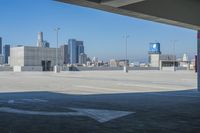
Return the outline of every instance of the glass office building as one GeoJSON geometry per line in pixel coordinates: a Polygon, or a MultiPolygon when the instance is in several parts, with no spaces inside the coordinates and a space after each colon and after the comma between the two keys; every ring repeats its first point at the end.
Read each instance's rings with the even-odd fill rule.
{"type": "Polygon", "coordinates": [[[10,45],[4,45],[3,49],[4,61],[5,64],[8,64],[8,58],[10,55],[10,45]]]}
{"type": "Polygon", "coordinates": [[[0,55],[2,55],[2,38],[0,36],[0,55]]]}
{"type": "Polygon", "coordinates": [[[83,41],[78,41],[74,39],[69,39],[68,44],[68,48],[69,58],[69,62],[70,64],[74,64],[79,63],[79,57],[81,53],[84,53],[84,48],[83,41]]]}

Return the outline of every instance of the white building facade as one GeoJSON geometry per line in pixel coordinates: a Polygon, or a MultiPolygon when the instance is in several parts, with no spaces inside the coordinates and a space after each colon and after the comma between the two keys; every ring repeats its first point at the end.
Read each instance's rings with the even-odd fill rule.
{"type": "MultiPolygon", "coordinates": [[[[17,71],[21,71],[19,70],[20,68],[22,72],[23,70],[31,71],[52,71],[54,66],[56,65],[56,48],[49,48],[37,47],[27,46],[24,46],[20,47],[15,47],[11,48],[10,53],[10,65],[17,69],[17,71]]],[[[61,50],[62,49],[58,48],[58,65],[61,66],[63,65],[64,60],[64,56],[61,52],[61,50]]]]}

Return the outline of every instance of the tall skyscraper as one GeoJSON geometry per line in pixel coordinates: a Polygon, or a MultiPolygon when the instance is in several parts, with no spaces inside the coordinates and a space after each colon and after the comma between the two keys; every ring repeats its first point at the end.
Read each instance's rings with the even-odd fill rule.
{"type": "Polygon", "coordinates": [[[4,63],[7,64],[8,64],[8,58],[10,55],[10,45],[4,45],[3,49],[4,59],[4,63]]]}
{"type": "Polygon", "coordinates": [[[69,39],[68,44],[69,49],[68,47],[69,57],[69,62],[70,64],[74,64],[77,63],[77,57],[78,59],[77,54],[77,44],[75,39],[69,39]]]}
{"type": "Polygon", "coordinates": [[[0,55],[2,55],[2,38],[0,36],[0,55]]]}
{"type": "Polygon", "coordinates": [[[77,44],[77,63],[79,61],[79,57],[81,53],[84,53],[84,50],[83,41],[78,41],[76,42],[77,44]]]}
{"type": "Polygon", "coordinates": [[[49,48],[50,47],[50,43],[44,40],[43,39],[43,32],[38,32],[38,36],[37,45],[38,47],[49,48]]]}
{"type": "Polygon", "coordinates": [[[38,35],[38,40],[37,45],[38,47],[42,47],[43,45],[43,32],[39,32],[38,35]]]}
{"type": "Polygon", "coordinates": [[[84,48],[83,41],[78,41],[74,39],[69,39],[68,44],[69,59],[69,63],[71,64],[75,64],[79,62],[79,55],[82,53],[84,53],[84,48]]]}

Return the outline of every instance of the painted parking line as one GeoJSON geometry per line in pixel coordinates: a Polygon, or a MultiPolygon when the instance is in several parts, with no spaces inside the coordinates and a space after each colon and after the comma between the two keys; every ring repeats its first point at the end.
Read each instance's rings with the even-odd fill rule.
{"type": "Polygon", "coordinates": [[[145,93],[148,94],[161,96],[165,96],[176,97],[182,97],[195,98],[200,98],[200,95],[198,95],[192,96],[190,92],[190,95],[178,94],[167,94],[161,93],[149,92],[145,93]]]}
{"type": "Polygon", "coordinates": [[[48,102],[48,100],[33,98],[35,99],[19,99],[15,100],[11,99],[7,100],[0,100],[0,103],[5,103],[12,104],[25,103],[44,103],[48,102]]]}
{"type": "Polygon", "coordinates": [[[80,85],[76,85],[72,87],[83,88],[91,89],[93,90],[89,90],[87,91],[98,90],[111,91],[115,91],[113,92],[117,91],[121,91],[114,88],[101,87],[93,86],[80,85]]]}
{"type": "Polygon", "coordinates": [[[148,85],[134,84],[128,84],[122,83],[118,83],[118,85],[122,86],[133,87],[137,87],[150,88],[163,89],[168,89],[169,87],[156,86],[148,85]]]}
{"type": "Polygon", "coordinates": [[[52,112],[36,111],[24,110],[18,109],[7,107],[0,107],[0,112],[7,113],[17,114],[28,115],[33,115],[50,116],[65,116],[67,117],[72,116],[76,116],[80,117],[82,116],[89,117],[101,123],[107,122],[122,117],[135,113],[135,112],[124,111],[108,110],[89,109],[81,108],[68,108],[70,109],[77,112],[52,112]]]}
{"type": "Polygon", "coordinates": [[[48,102],[48,100],[40,99],[35,98],[33,99],[21,99],[22,101],[29,102],[36,102],[37,103],[42,102],[46,103],[44,102],[48,102]]]}

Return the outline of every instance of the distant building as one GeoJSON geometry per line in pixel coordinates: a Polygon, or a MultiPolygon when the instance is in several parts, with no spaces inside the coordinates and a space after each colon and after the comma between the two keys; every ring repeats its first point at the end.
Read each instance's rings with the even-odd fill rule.
{"type": "Polygon", "coordinates": [[[159,67],[160,65],[160,54],[149,54],[149,65],[152,67],[159,67]]]}
{"type": "Polygon", "coordinates": [[[2,38],[0,36],[0,55],[2,55],[2,38]]]}
{"type": "Polygon", "coordinates": [[[118,65],[118,61],[114,59],[111,59],[109,63],[109,66],[112,67],[117,67],[118,65]]]}
{"type": "Polygon", "coordinates": [[[50,43],[46,41],[43,40],[43,32],[39,32],[38,35],[37,45],[38,47],[49,48],[50,47],[50,43]]]}
{"type": "Polygon", "coordinates": [[[174,55],[165,54],[161,54],[160,47],[160,43],[150,43],[149,48],[149,66],[152,67],[159,67],[161,71],[162,70],[175,70],[175,66],[176,68],[179,64],[180,63],[176,61],[176,56],[174,55]]]}
{"type": "Polygon", "coordinates": [[[175,71],[177,69],[175,68],[179,66],[179,62],[177,61],[176,60],[176,56],[175,55],[171,55],[167,54],[165,55],[161,55],[160,58],[160,66],[159,64],[160,70],[171,70],[175,71]]]}
{"type": "Polygon", "coordinates": [[[91,57],[87,57],[87,59],[86,66],[91,67],[92,66],[92,62],[90,58],[91,57]]]}
{"type": "Polygon", "coordinates": [[[84,48],[83,41],[78,41],[74,39],[69,39],[68,42],[68,46],[69,60],[70,65],[71,64],[75,64],[79,62],[79,55],[82,53],[84,53],[84,48]]]}
{"type": "Polygon", "coordinates": [[[149,55],[149,65],[152,67],[159,67],[160,65],[160,57],[161,53],[160,48],[160,43],[150,43],[149,46],[149,53],[148,51],[149,55]]]}
{"type": "Polygon", "coordinates": [[[176,57],[175,55],[163,54],[150,54],[149,57],[149,63],[150,67],[161,67],[159,68],[166,67],[171,67],[175,65],[177,66],[176,57]]]}
{"type": "Polygon", "coordinates": [[[98,58],[97,57],[93,57],[92,59],[92,63],[94,63],[94,64],[98,62],[98,58]]]}
{"type": "Polygon", "coordinates": [[[129,64],[129,60],[119,60],[111,59],[109,65],[110,63],[110,67],[123,67],[127,64],[125,63],[129,64]]]}
{"type": "Polygon", "coordinates": [[[139,67],[140,66],[140,62],[132,62],[134,63],[130,63],[129,66],[132,67],[139,67]]]}
{"type": "Polygon", "coordinates": [[[79,64],[82,64],[86,65],[87,63],[87,55],[83,53],[82,52],[79,56],[79,64]]]}
{"type": "Polygon", "coordinates": [[[72,64],[76,64],[77,62],[77,57],[78,59],[77,54],[77,47],[76,40],[74,39],[69,39],[68,44],[69,59],[69,63],[72,64]]]}
{"type": "Polygon", "coordinates": [[[105,66],[105,63],[103,61],[102,59],[102,61],[98,61],[98,66],[105,66]]]}
{"type": "Polygon", "coordinates": [[[179,59],[180,67],[184,67],[188,69],[190,68],[191,61],[189,61],[189,58],[187,54],[183,54],[183,57],[181,59],[180,61],[179,59]]]}
{"type": "Polygon", "coordinates": [[[37,45],[38,47],[42,47],[43,45],[43,32],[39,32],[38,34],[38,38],[37,45]]]}
{"type": "Polygon", "coordinates": [[[0,55],[0,65],[3,65],[4,63],[4,56],[2,55],[0,55]]]}
{"type": "Polygon", "coordinates": [[[119,67],[123,67],[127,64],[129,67],[129,60],[118,60],[119,63],[118,64],[119,67]]]}
{"type": "Polygon", "coordinates": [[[147,67],[149,66],[145,63],[140,63],[139,66],[142,67],[147,67]]]}
{"type": "MultiPolygon", "coordinates": [[[[10,51],[10,65],[14,67],[16,66],[21,68],[19,69],[24,69],[28,71],[40,70],[43,71],[52,71],[54,66],[56,65],[56,48],[49,48],[35,47],[27,46],[24,46],[20,47],[12,47],[10,51]]],[[[62,67],[64,58],[62,54],[61,55],[61,50],[62,49],[58,48],[58,65],[62,67]]]]}
{"type": "Polygon", "coordinates": [[[59,48],[61,48],[61,53],[64,57],[64,64],[68,64],[69,62],[69,58],[68,45],[64,44],[66,45],[63,45],[59,48]]]}
{"type": "Polygon", "coordinates": [[[185,62],[189,61],[188,55],[187,54],[183,54],[183,56],[182,61],[186,61],[185,62]]]}
{"type": "Polygon", "coordinates": [[[3,50],[4,60],[4,64],[8,64],[8,59],[10,55],[10,45],[4,45],[3,50]]]}
{"type": "Polygon", "coordinates": [[[25,45],[18,45],[15,47],[23,47],[25,45]]]}
{"type": "Polygon", "coordinates": [[[79,41],[75,42],[77,43],[77,55],[78,59],[77,57],[77,62],[79,62],[79,58],[80,54],[84,53],[84,48],[83,41],[79,41]]]}
{"type": "Polygon", "coordinates": [[[97,67],[101,65],[101,64],[98,59],[97,57],[93,57],[92,62],[93,66],[97,67]]]}
{"type": "Polygon", "coordinates": [[[42,46],[44,48],[50,48],[50,43],[46,41],[43,41],[42,46]]]}
{"type": "Polygon", "coordinates": [[[176,56],[175,55],[167,54],[163,54],[161,55],[160,56],[160,60],[166,60],[171,61],[176,60],[176,56]]]}

